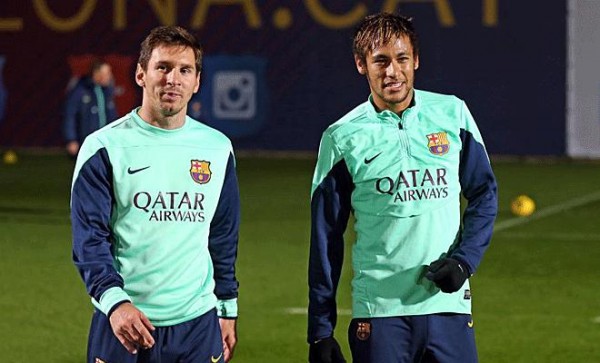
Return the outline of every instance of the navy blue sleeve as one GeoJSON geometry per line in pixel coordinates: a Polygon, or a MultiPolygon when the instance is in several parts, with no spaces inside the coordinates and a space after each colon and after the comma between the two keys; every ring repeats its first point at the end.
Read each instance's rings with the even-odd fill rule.
{"type": "Polygon", "coordinates": [[[474,273],[479,265],[492,237],[493,227],[498,208],[496,180],[483,145],[475,140],[470,132],[461,129],[462,150],[459,171],[459,177],[463,195],[467,201],[467,205],[463,215],[463,224],[458,245],[451,255],[466,264],[470,274],[474,273]]]}
{"type": "Polygon", "coordinates": [[[118,287],[123,288],[124,284],[122,278],[113,267],[113,257],[111,247],[111,232],[109,226],[114,197],[112,182],[112,169],[106,149],[102,148],[82,165],[74,181],[71,199],[71,215],[73,242],[73,261],[85,283],[89,295],[98,301],[104,292],[111,287],[118,287]]]}
{"type": "Polygon", "coordinates": [[[332,336],[337,322],[337,314],[336,293],[341,273],[344,255],[344,243],[343,234],[346,229],[351,209],[351,195],[353,188],[352,178],[344,161],[342,160],[333,166],[331,170],[318,187],[314,190],[311,200],[311,234],[308,276],[309,288],[308,331],[308,342],[311,343],[317,340],[332,336]]]}
{"type": "Polygon", "coordinates": [[[68,142],[71,141],[79,141],[77,118],[78,109],[81,96],[81,88],[77,86],[70,91],[67,95],[64,106],[63,125],[63,133],[64,141],[68,142]]]}
{"type": "Polygon", "coordinates": [[[119,118],[114,99],[114,87],[112,86],[108,86],[105,91],[106,109],[106,118],[107,123],[109,123],[114,121],[119,118]]]}
{"type": "Polygon", "coordinates": [[[240,219],[240,201],[238,185],[233,154],[230,154],[226,170],[226,173],[218,205],[211,223],[209,235],[208,245],[214,267],[215,291],[217,298],[223,300],[235,298],[238,296],[238,282],[235,275],[235,263],[237,255],[239,227],[240,219]]]}

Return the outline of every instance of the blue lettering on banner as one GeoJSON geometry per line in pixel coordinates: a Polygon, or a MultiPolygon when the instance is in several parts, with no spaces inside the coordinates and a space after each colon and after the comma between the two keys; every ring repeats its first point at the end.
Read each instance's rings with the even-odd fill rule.
{"type": "Polygon", "coordinates": [[[258,134],[267,119],[268,105],[268,95],[266,81],[266,59],[254,56],[232,56],[218,55],[216,56],[206,56],[203,60],[200,91],[194,95],[188,106],[188,115],[202,122],[223,132],[230,137],[246,137],[258,134]]]}

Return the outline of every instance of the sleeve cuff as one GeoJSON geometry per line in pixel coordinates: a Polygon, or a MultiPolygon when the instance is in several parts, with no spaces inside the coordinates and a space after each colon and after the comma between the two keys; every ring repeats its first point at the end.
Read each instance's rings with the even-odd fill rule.
{"type": "Polygon", "coordinates": [[[223,318],[237,318],[238,314],[237,297],[232,299],[222,300],[218,300],[216,308],[217,308],[217,313],[218,317],[223,318]]]}
{"type": "Polygon", "coordinates": [[[469,277],[473,276],[472,269],[468,263],[465,259],[459,256],[452,256],[449,258],[452,258],[456,260],[467,270],[466,273],[469,277]]]}
{"type": "Polygon", "coordinates": [[[123,289],[119,287],[112,287],[105,291],[102,295],[99,302],[93,300],[94,305],[101,311],[108,316],[115,306],[125,301],[131,302],[131,299],[123,289]]]}

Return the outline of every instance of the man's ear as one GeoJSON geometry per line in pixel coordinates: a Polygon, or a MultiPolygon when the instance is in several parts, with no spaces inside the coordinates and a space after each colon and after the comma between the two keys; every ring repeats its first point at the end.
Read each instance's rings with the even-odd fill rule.
{"type": "Polygon", "coordinates": [[[141,87],[143,88],[145,85],[145,79],[144,81],[145,75],[145,71],[144,73],[143,69],[139,63],[138,62],[136,69],[135,79],[137,84],[141,87]]]}
{"type": "Polygon", "coordinates": [[[417,55],[415,58],[414,66],[414,70],[417,70],[419,67],[419,58],[417,55]]]}
{"type": "Polygon", "coordinates": [[[354,56],[356,67],[360,75],[366,75],[367,71],[366,65],[366,61],[363,61],[360,57],[359,55],[355,54],[354,56]]]}
{"type": "Polygon", "coordinates": [[[193,93],[197,93],[199,89],[201,81],[201,74],[199,71],[196,77],[196,83],[194,88],[193,93]]]}

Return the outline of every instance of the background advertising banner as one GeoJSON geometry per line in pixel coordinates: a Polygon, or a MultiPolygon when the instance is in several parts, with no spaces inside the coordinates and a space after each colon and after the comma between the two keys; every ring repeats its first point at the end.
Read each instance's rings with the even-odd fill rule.
{"type": "Polygon", "coordinates": [[[175,24],[184,26],[198,36],[206,52],[200,92],[190,105],[190,114],[231,136],[237,150],[317,151],[322,130],[367,98],[369,90],[366,80],[357,73],[351,50],[351,40],[357,23],[368,14],[382,11],[397,12],[413,17],[421,42],[420,67],[416,74],[416,88],[452,94],[465,100],[480,127],[490,153],[517,155],[565,155],[566,0],[545,1],[489,0],[393,0],[378,1],[320,0],[204,0],[72,1],[24,0],[0,2],[0,54],[4,59],[1,75],[0,100],[5,99],[4,117],[0,124],[0,145],[7,147],[62,146],[61,127],[64,96],[70,82],[93,56],[105,57],[111,64],[116,77],[117,108],[121,116],[141,102],[141,93],[133,78],[140,42],[154,26],[175,24]]]}
{"type": "Polygon", "coordinates": [[[203,61],[202,91],[194,96],[188,107],[188,115],[222,131],[233,138],[251,137],[260,133],[269,115],[267,82],[266,77],[266,59],[250,56],[206,56],[203,61]]]}

